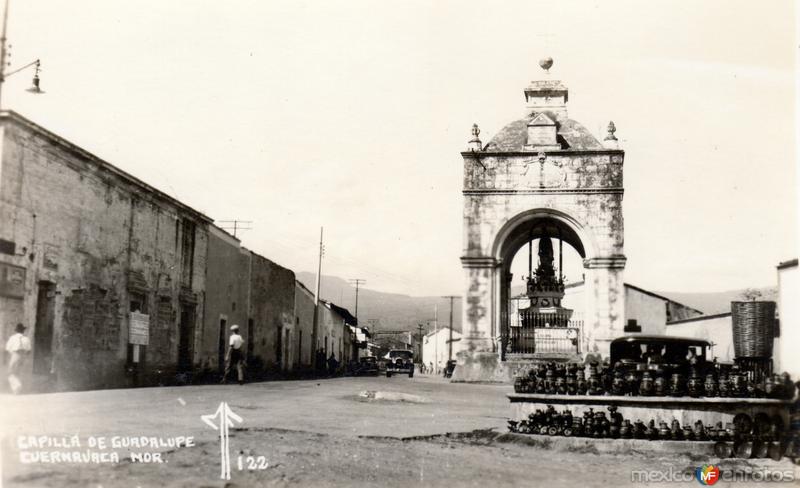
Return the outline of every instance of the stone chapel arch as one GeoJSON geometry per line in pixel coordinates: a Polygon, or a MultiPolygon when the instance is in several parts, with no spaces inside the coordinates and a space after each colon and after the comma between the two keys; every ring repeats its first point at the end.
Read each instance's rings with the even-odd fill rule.
{"type": "MultiPolygon", "coordinates": [[[[548,79],[533,82],[524,90],[526,105],[523,118],[508,124],[484,146],[479,138],[480,130],[474,125],[469,150],[462,153],[464,161],[464,247],[461,260],[465,275],[462,329],[465,348],[459,355],[454,381],[509,381],[515,366],[506,359],[508,343],[504,341],[514,315],[508,311],[509,270],[514,256],[526,244],[542,237],[556,238],[575,249],[583,260],[585,283],[585,302],[579,353],[607,354],[609,342],[624,332],[624,225],[622,212],[624,151],[618,149],[613,124],[609,124],[609,131],[603,145],[579,123],[567,117],[568,90],[560,81],[548,79]]],[[[560,285],[563,294],[563,279],[545,277],[556,295],[560,285]]],[[[532,307],[539,297],[531,295],[529,310],[543,311],[542,307],[532,307]]]]}

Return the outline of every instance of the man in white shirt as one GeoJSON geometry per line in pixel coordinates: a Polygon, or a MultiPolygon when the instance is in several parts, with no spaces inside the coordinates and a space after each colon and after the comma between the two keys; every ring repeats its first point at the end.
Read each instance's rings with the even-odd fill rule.
{"type": "Polygon", "coordinates": [[[19,394],[22,388],[22,384],[20,379],[22,367],[27,356],[31,351],[31,344],[29,339],[24,334],[26,328],[23,324],[19,323],[15,327],[15,332],[8,340],[6,344],[6,351],[10,354],[10,358],[8,368],[8,380],[13,394],[19,394]]]}
{"type": "Polygon", "coordinates": [[[231,333],[229,341],[229,347],[226,356],[226,364],[224,374],[222,379],[222,383],[226,383],[231,367],[235,367],[237,370],[238,382],[240,385],[244,384],[244,356],[242,348],[244,343],[242,336],[239,333],[239,326],[235,324],[231,326],[231,333]]]}

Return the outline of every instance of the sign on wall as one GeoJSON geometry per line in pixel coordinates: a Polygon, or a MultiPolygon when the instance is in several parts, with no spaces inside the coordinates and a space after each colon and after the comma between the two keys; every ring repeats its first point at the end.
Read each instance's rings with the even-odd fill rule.
{"type": "Polygon", "coordinates": [[[130,312],[129,325],[129,342],[130,344],[147,346],[149,342],[149,315],[135,312],[130,312]]]}
{"type": "Polygon", "coordinates": [[[25,268],[5,263],[0,262],[0,296],[3,296],[13,298],[24,298],[25,282],[25,276],[26,272],[25,268]]]}

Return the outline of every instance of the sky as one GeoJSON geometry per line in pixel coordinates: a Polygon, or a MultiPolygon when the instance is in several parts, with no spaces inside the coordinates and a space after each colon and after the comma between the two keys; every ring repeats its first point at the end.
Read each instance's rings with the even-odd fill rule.
{"type": "Polygon", "coordinates": [[[315,271],[320,227],[324,226],[324,274],[366,279],[366,288],[416,295],[462,294],[465,279],[458,259],[462,249],[462,158],[473,122],[479,124],[484,142],[524,113],[523,87],[542,76],[537,60],[550,55],[556,60],[550,74],[569,86],[569,114],[601,139],[608,121],[613,119],[625,155],[625,281],[644,288],[663,291],[715,291],[775,284],[777,262],[797,257],[798,188],[795,152],[796,125],[795,14],[793,1],[777,1],[767,9],[753,1],[610,1],[401,1],[231,1],[11,0],[8,31],[12,70],[40,57],[43,96],[26,93],[32,72],[15,73],[3,86],[2,104],[215,219],[252,221],[252,229],[239,234],[245,246],[295,271],[315,271]]]}

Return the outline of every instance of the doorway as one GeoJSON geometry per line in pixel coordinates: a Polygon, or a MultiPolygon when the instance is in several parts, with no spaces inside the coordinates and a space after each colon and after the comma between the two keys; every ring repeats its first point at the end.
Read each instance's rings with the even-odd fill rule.
{"type": "Polygon", "coordinates": [[[220,318],[219,325],[218,357],[218,369],[221,375],[224,373],[225,364],[226,346],[226,336],[227,320],[224,318],[220,318]]]}
{"type": "Polygon", "coordinates": [[[191,371],[192,365],[192,348],[194,332],[194,305],[181,304],[180,309],[179,339],[178,358],[178,370],[181,372],[191,371]]]}
{"type": "Polygon", "coordinates": [[[39,374],[49,374],[51,370],[52,356],[52,349],[54,329],[53,325],[55,313],[55,284],[50,282],[40,281],[38,285],[37,307],[33,343],[33,372],[39,374]]]}

